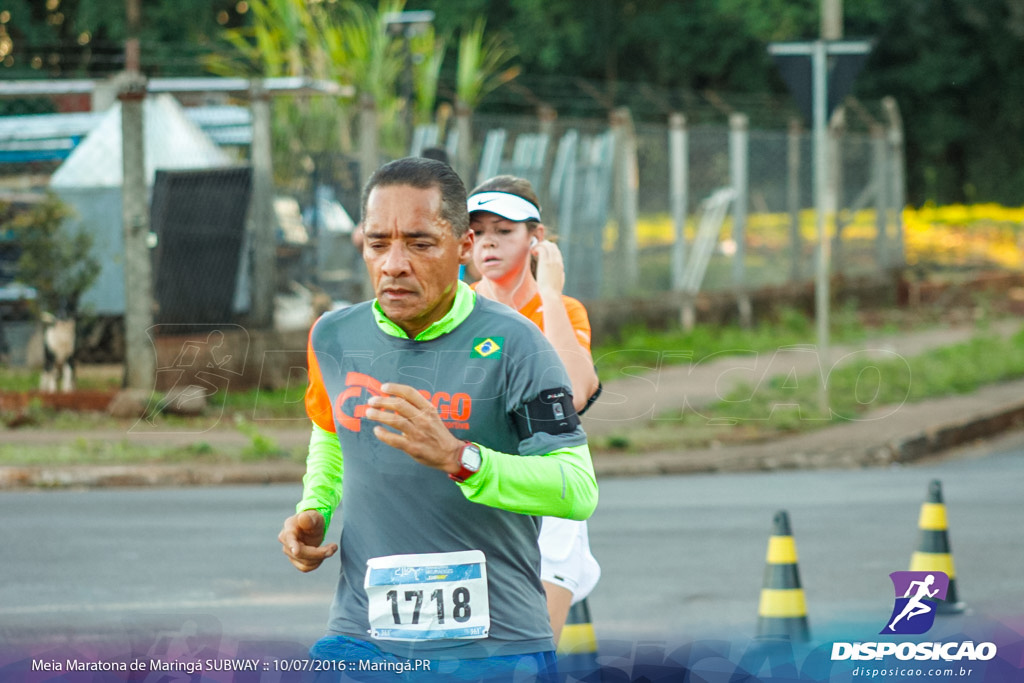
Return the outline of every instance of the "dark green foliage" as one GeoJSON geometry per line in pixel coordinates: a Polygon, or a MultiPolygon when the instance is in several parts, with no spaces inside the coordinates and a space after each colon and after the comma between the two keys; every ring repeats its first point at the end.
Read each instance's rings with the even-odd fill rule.
{"type": "MultiPolygon", "coordinates": [[[[488,28],[505,30],[517,45],[522,72],[513,85],[494,94],[480,111],[530,112],[539,99],[557,108],[561,116],[602,116],[612,106],[629,105],[636,119],[663,121],[671,109],[683,110],[695,122],[701,110],[722,119],[724,106],[747,112],[754,124],[772,103],[789,97],[765,49],[769,42],[810,40],[818,36],[820,0],[408,0],[406,10],[433,9],[438,33],[452,35],[478,17],[485,17],[488,28]]],[[[875,39],[875,48],[853,91],[868,104],[888,95],[897,100],[906,126],[908,200],[911,204],[995,201],[1012,206],[1024,203],[1024,5],[1020,0],[861,0],[843,3],[845,37],[875,39]]],[[[2,5],[12,15],[4,27],[13,40],[13,65],[0,67],[4,77],[106,75],[123,67],[124,2],[100,0],[9,0],[2,5]]],[[[143,68],[149,75],[203,75],[202,57],[213,50],[223,28],[242,25],[253,17],[238,0],[146,0],[143,4],[143,68]]],[[[439,100],[450,100],[454,87],[454,54],[441,69],[439,100]]],[[[358,0],[361,5],[377,7],[377,0],[358,0]]],[[[349,0],[321,0],[341,7],[349,0]]]]}
{"type": "MultiPolygon", "coordinates": [[[[108,75],[124,69],[123,55],[125,32],[125,0],[5,0],[0,7],[11,14],[6,26],[13,43],[13,62],[0,70],[6,77],[79,77],[87,75],[108,75]]],[[[222,28],[241,24],[245,17],[238,10],[238,0],[166,0],[159,2],[140,0],[142,19],[140,34],[144,70],[151,75],[196,75],[200,56],[206,52],[222,28]]]]}
{"type": "Polygon", "coordinates": [[[1024,94],[1024,76],[1018,66],[1024,61],[1024,6],[1004,0],[905,0],[887,5],[876,30],[877,46],[860,79],[858,91],[868,97],[890,94],[898,99],[907,128],[908,178],[910,198],[917,203],[929,199],[947,203],[991,201],[1014,205],[1021,203],[1024,180],[1024,122],[1021,105],[1024,94]]]}

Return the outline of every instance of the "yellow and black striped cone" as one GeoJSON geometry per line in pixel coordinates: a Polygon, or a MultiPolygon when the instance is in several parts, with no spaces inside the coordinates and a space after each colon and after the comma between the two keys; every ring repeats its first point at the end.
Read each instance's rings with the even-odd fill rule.
{"type": "Polygon", "coordinates": [[[560,676],[565,676],[567,680],[588,680],[600,680],[600,667],[597,662],[597,644],[587,599],[585,598],[571,606],[557,646],[558,670],[560,676]]]}
{"type": "Polygon", "coordinates": [[[940,571],[947,574],[949,582],[945,600],[937,602],[937,612],[941,614],[961,613],[966,607],[958,598],[954,564],[949,541],[946,510],[943,500],[940,481],[934,480],[929,483],[927,500],[922,504],[919,520],[920,538],[917,550],[912,554],[909,571],[940,571]]]}
{"type": "Polygon", "coordinates": [[[587,599],[585,598],[571,606],[559,640],[557,651],[559,655],[568,655],[596,653],[598,648],[587,599]]]}
{"type": "Polygon", "coordinates": [[[777,511],[773,521],[773,533],[769,540],[763,586],[759,604],[758,637],[787,637],[794,641],[805,642],[810,639],[804,591],[800,582],[796,546],[792,534],[787,511],[777,511]]]}

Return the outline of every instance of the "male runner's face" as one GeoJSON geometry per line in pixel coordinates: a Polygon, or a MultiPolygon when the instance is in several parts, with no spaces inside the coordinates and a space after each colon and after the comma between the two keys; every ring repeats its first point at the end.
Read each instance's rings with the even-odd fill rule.
{"type": "Polygon", "coordinates": [[[467,259],[472,248],[473,235],[470,230],[461,238],[456,237],[449,222],[441,218],[441,193],[439,188],[417,188],[404,185],[376,186],[369,195],[363,225],[364,235],[363,254],[379,304],[387,317],[413,337],[444,316],[451,308],[457,288],[459,264],[467,259]]]}

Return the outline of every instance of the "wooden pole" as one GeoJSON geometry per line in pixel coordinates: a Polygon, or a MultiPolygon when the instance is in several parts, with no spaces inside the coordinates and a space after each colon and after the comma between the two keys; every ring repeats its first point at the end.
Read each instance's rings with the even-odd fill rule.
{"type": "Polygon", "coordinates": [[[149,336],[153,325],[153,291],[149,239],[149,229],[144,136],[144,102],[146,95],[146,80],[141,72],[139,35],[141,20],[140,0],[125,0],[127,38],[125,44],[125,71],[118,95],[121,105],[122,159],[122,217],[124,250],[125,306],[125,386],[130,389],[153,390],[156,368],[155,350],[149,336]]]}

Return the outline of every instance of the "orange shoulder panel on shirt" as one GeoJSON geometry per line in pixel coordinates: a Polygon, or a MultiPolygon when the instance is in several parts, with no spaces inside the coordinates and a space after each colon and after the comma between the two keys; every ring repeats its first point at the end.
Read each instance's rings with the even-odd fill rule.
{"type": "MultiPolygon", "coordinates": [[[[582,303],[575,299],[566,295],[562,295],[562,300],[571,324],[580,343],[587,351],[591,351],[591,329],[587,312],[582,303]]],[[[543,307],[541,305],[541,300],[539,292],[525,304],[518,312],[529,319],[543,331],[544,327],[543,307]]]]}
{"type": "Polygon", "coordinates": [[[323,383],[321,371],[312,344],[312,328],[307,345],[308,384],[305,396],[305,404],[307,415],[316,425],[329,432],[335,432],[336,430],[333,418],[331,400],[323,383]]]}
{"type": "Polygon", "coordinates": [[[584,347],[589,351],[591,350],[591,328],[588,313],[582,303],[571,297],[563,295],[563,301],[571,323],[576,333],[577,338],[584,347]]]}
{"type": "Polygon", "coordinates": [[[529,319],[542,331],[544,330],[543,312],[540,295],[538,292],[524,305],[517,311],[522,315],[529,319]]]}

